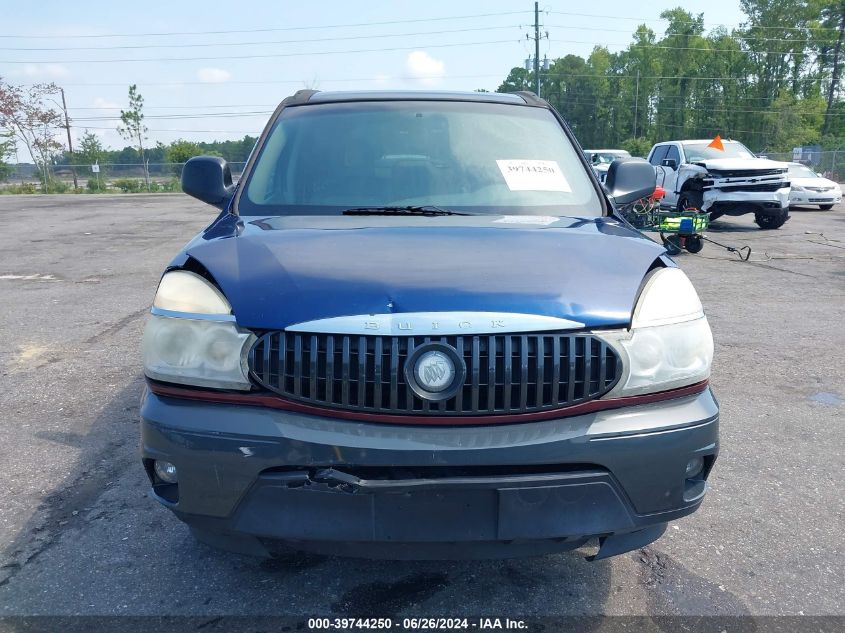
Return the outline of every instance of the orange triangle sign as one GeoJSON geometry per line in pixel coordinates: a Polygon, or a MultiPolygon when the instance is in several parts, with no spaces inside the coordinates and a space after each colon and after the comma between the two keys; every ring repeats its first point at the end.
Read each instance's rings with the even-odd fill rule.
{"type": "Polygon", "coordinates": [[[720,135],[716,135],[716,136],[707,147],[716,149],[720,151],[724,151],[724,146],[721,139],[720,135]]]}

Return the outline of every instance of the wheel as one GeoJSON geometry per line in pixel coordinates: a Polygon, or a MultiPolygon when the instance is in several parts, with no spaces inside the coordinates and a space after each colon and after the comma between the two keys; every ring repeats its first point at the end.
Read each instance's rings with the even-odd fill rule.
{"type": "Polygon", "coordinates": [[[822,205],[818,205],[821,210],[828,210],[832,209],[834,205],[832,204],[826,204],[822,205]]]}
{"type": "Polygon", "coordinates": [[[787,220],[789,217],[787,210],[780,213],[781,214],[774,215],[755,213],[755,221],[761,230],[771,230],[780,228],[787,220]]]}
{"type": "Polygon", "coordinates": [[[681,238],[677,235],[671,235],[666,237],[661,236],[664,245],[669,255],[676,255],[682,252],[681,242],[681,238]]]}
{"type": "Polygon", "coordinates": [[[679,197],[678,202],[677,209],[680,213],[689,210],[700,210],[703,200],[702,192],[692,191],[682,191],[679,197]]]}
{"type": "Polygon", "coordinates": [[[703,248],[703,240],[698,236],[688,236],[685,241],[685,247],[688,252],[692,253],[696,253],[700,252],[703,248]]]}

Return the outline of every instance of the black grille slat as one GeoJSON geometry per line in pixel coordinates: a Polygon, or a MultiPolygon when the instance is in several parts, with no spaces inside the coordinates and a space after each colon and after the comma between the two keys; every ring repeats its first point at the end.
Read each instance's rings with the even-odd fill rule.
{"type": "Polygon", "coordinates": [[[398,370],[399,364],[398,360],[399,342],[398,338],[394,337],[391,340],[391,354],[390,377],[390,403],[389,408],[395,411],[398,407],[398,370]]]}
{"type": "Polygon", "coordinates": [[[489,336],[487,339],[487,388],[487,410],[491,413],[495,411],[496,405],[495,399],[496,391],[496,360],[497,356],[496,349],[496,336],[489,336]]]}
{"type": "MultiPolygon", "coordinates": [[[[408,412],[412,412],[414,408],[414,394],[409,384],[404,381],[404,376],[400,376],[405,384],[406,408],[408,412]]],[[[406,354],[404,358],[406,363],[412,353],[415,347],[414,338],[407,338],[407,343],[406,354]]]]}
{"type": "Polygon", "coordinates": [[[479,403],[480,362],[480,339],[477,335],[472,338],[472,361],[469,369],[471,372],[471,411],[477,411],[479,403]]]}
{"type": "Polygon", "coordinates": [[[372,408],[372,404],[366,402],[367,370],[367,338],[363,337],[359,337],[358,348],[358,364],[357,381],[358,385],[357,400],[358,407],[363,407],[372,408]]]}
{"type": "Polygon", "coordinates": [[[520,391],[519,408],[524,411],[527,407],[528,381],[528,336],[520,336],[520,391]]]}
{"type": "Polygon", "coordinates": [[[374,409],[380,409],[383,407],[382,390],[382,385],[383,341],[382,337],[376,337],[374,348],[374,382],[373,391],[374,409]]]}
{"type": "Polygon", "coordinates": [[[332,336],[328,336],[326,342],[326,402],[330,404],[334,402],[334,388],[335,376],[334,372],[335,338],[332,336]]]}
{"type": "Polygon", "coordinates": [[[309,354],[309,397],[315,400],[318,396],[317,387],[318,372],[317,371],[317,364],[319,355],[318,338],[316,335],[312,335],[310,339],[309,354]]]}
{"type": "Polygon", "coordinates": [[[504,337],[504,372],[503,405],[503,410],[509,410],[511,406],[513,374],[512,371],[513,337],[509,335],[504,337]]]}
{"type": "Polygon", "coordinates": [[[350,379],[351,374],[350,361],[351,354],[350,349],[350,340],[349,336],[344,336],[342,340],[342,380],[341,385],[342,405],[349,405],[350,379]]]}
{"type": "Polygon", "coordinates": [[[469,415],[510,414],[558,409],[599,397],[611,389],[622,373],[621,362],[615,350],[597,336],[584,333],[551,333],[473,335],[441,337],[324,334],[283,332],[267,332],[257,340],[249,354],[251,377],[256,384],[290,399],[350,410],[412,415],[465,416],[469,415]],[[417,347],[435,341],[451,346],[467,365],[464,383],[453,397],[443,401],[431,402],[416,396],[405,378],[406,361],[417,347]]]}
{"type": "Polygon", "coordinates": [[[566,382],[567,388],[567,401],[571,402],[576,400],[575,390],[576,386],[576,340],[569,338],[566,347],[567,363],[566,382]]]}
{"type": "MultiPolygon", "coordinates": [[[[459,413],[463,410],[463,387],[456,392],[453,410],[459,413]]],[[[464,337],[457,337],[457,338],[455,347],[459,358],[464,358],[464,337]]]]}
{"type": "Polygon", "coordinates": [[[539,336],[534,338],[536,347],[536,355],[535,392],[535,397],[534,408],[542,407],[544,400],[544,386],[546,382],[545,377],[545,337],[539,336]]]}

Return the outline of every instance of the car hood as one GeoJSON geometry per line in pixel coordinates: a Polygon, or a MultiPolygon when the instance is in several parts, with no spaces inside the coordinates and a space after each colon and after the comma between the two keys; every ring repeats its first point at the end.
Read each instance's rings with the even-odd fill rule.
{"type": "Polygon", "coordinates": [[[751,158],[747,159],[739,158],[720,158],[716,159],[708,159],[699,161],[695,161],[695,163],[703,166],[707,169],[731,171],[742,170],[785,169],[788,167],[785,163],[765,159],[751,158]]]}
{"type": "Polygon", "coordinates": [[[593,326],[628,324],[643,276],[665,249],[611,218],[564,218],[521,216],[378,217],[308,216],[239,219],[228,215],[189,244],[173,265],[182,266],[189,257],[197,260],[211,273],[229,300],[238,323],[248,328],[279,329],[305,321],[340,316],[440,311],[471,311],[524,313],[572,319],[593,326]]]}

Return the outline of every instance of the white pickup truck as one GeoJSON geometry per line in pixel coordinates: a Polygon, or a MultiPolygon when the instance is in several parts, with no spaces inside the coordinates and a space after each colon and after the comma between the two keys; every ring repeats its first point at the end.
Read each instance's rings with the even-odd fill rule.
{"type": "Polygon", "coordinates": [[[737,216],[752,213],[760,229],[777,229],[789,219],[789,202],[790,186],[787,163],[758,158],[740,142],[727,140],[721,142],[724,149],[712,148],[710,140],[685,140],[659,143],[653,146],[647,158],[656,170],[656,184],[667,191],[660,207],[680,210],[695,209],[709,212],[711,220],[723,215],[737,216]]]}

